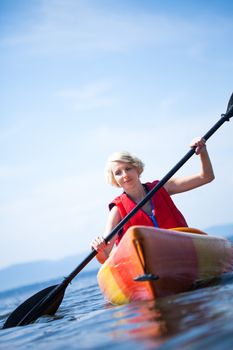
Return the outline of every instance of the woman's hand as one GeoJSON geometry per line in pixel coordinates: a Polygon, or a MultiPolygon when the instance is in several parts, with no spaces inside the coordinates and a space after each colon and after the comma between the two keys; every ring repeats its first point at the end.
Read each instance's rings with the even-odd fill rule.
{"type": "Polygon", "coordinates": [[[107,244],[103,236],[99,236],[95,238],[91,243],[91,248],[97,251],[98,253],[104,251],[107,246],[107,244]]]}
{"type": "Polygon", "coordinates": [[[106,241],[103,236],[97,236],[91,243],[91,248],[95,250],[97,253],[96,257],[98,261],[102,264],[104,263],[109,256],[110,253],[113,247],[115,241],[114,239],[110,242],[106,242],[106,241]]]}
{"type": "Polygon", "coordinates": [[[201,137],[196,137],[198,138],[193,139],[190,145],[191,148],[195,148],[195,153],[198,155],[202,153],[202,152],[206,150],[206,143],[205,139],[201,137]]]}

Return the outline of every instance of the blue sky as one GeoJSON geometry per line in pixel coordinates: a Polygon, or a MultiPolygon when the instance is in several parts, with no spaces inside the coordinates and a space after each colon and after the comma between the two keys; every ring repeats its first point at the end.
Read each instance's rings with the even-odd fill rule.
{"type": "MultiPolygon", "coordinates": [[[[116,1],[80,0],[0,0],[0,83],[1,103],[0,126],[0,177],[1,183],[0,214],[1,247],[0,268],[11,264],[41,259],[54,259],[88,250],[91,238],[103,233],[107,214],[107,203],[120,192],[106,184],[103,175],[106,160],[110,153],[119,150],[128,150],[138,155],[147,164],[142,180],[159,179],[169,171],[187,151],[193,137],[205,134],[225,111],[228,100],[232,92],[233,60],[232,43],[233,25],[233,4],[228,1],[178,1],[120,0],[116,1]]],[[[233,187],[232,164],[233,144],[231,123],[227,123],[207,142],[217,179],[208,186],[174,197],[175,202],[185,215],[190,226],[203,229],[210,226],[232,222],[232,205],[233,187]]],[[[178,175],[189,174],[199,169],[198,157],[194,157],[180,170],[178,175]]]]}

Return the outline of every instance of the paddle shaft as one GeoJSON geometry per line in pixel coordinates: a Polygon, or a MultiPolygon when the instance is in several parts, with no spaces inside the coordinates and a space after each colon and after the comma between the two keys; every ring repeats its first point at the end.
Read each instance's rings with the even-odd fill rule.
{"type": "MultiPolygon", "coordinates": [[[[60,305],[62,301],[66,288],[75,276],[97,255],[97,251],[93,250],[60,284],[46,288],[37,293],[28,299],[15,310],[8,318],[3,326],[3,328],[26,325],[34,321],[41,316],[47,314],[54,314],[60,305]]],[[[182,166],[195,152],[195,148],[191,148],[185,155],[156,185],[136,206],[124,219],[120,221],[118,225],[113,229],[105,239],[108,243],[123,227],[130,218],[163,186],[182,166]]],[[[225,121],[229,121],[233,114],[233,94],[232,94],[227,107],[227,113],[222,115],[222,118],[202,137],[207,141],[220,127],[225,121]]]]}
{"type": "MultiPolygon", "coordinates": [[[[144,198],[136,205],[134,209],[123,218],[108,235],[105,239],[106,242],[110,241],[123,227],[138,210],[145,205],[145,204],[174,174],[190,159],[195,152],[195,148],[191,148],[185,155],[166,175],[156,184],[154,188],[150,190],[144,198]]],[[[48,295],[48,299],[60,292],[61,290],[66,288],[69,283],[75,278],[78,273],[82,271],[85,266],[96,256],[98,252],[93,249],[86,258],[66,277],[61,284],[57,286],[57,288],[48,295]]],[[[206,141],[222,126],[225,121],[229,121],[231,116],[229,112],[232,114],[232,106],[231,109],[228,113],[222,115],[222,116],[216,123],[203,137],[206,141]]]]}
{"type": "MultiPolygon", "coordinates": [[[[23,303],[9,316],[3,327],[6,328],[28,324],[34,321],[41,316],[45,314],[54,314],[61,303],[66,289],[68,285],[79,272],[97,255],[97,251],[93,250],[60,284],[49,287],[37,293],[23,303]]],[[[105,239],[106,242],[110,241],[123,227],[132,216],[163,186],[187,161],[195,152],[195,148],[191,148],[186,154],[156,185],[153,189],[149,191],[142,201],[139,202],[132,211],[123,218],[119,223],[109,234],[105,239]]],[[[226,114],[223,114],[221,118],[203,137],[206,141],[221,127],[224,122],[229,120],[233,115],[233,94],[232,94],[228,104],[226,114]]]]}
{"type": "MultiPolygon", "coordinates": [[[[108,235],[105,239],[106,242],[109,242],[123,227],[138,210],[145,205],[145,204],[174,174],[188,161],[195,152],[195,148],[191,148],[185,155],[166,175],[156,184],[154,188],[150,190],[144,198],[136,205],[134,209],[123,218],[108,235]]],[[[203,137],[206,141],[221,127],[224,122],[229,120],[232,116],[233,112],[233,107],[231,106],[230,110],[225,114],[222,115],[220,119],[216,123],[203,137]]],[[[97,254],[97,251],[93,250],[71,273],[70,275],[66,277],[64,282],[69,283],[97,254]]]]}

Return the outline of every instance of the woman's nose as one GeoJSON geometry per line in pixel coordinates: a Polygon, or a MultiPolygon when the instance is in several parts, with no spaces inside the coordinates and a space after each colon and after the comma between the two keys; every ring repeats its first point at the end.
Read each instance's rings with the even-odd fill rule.
{"type": "Polygon", "coordinates": [[[128,172],[124,170],[123,173],[123,177],[125,177],[123,178],[128,177],[128,172]]]}

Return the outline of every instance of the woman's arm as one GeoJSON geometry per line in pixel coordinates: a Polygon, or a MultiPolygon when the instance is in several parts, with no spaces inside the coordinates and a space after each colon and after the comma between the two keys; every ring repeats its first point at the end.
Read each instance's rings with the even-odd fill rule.
{"type": "Polygon", "coordinates": [[[164,186],[170,195],[183,192],[188,191],[208,183],[212,181],[215,178],[211,162],[206,147],[204,138],[197,138],[192,141],[190,147],[196,147],[195,152],[200,157],[201,165],[199,173],[189,176],[182,177],[178,178],[173,178],[168,181],[164,186]]]}
{"type": "MultiPolygon", "coordinates": [[[[112,238],[112,240],[111,241],[106,243],[104,237],[102,236],[98,236],[91,242],[91,246],[93,250],[94,248],[98,253],[96,256],[97,259],[102,265],[108,257],[114,245],[116,240],[116,236],[112,238]]],[[[120,214],[117,207],[115,206],[114,206],[109,213],[108,217],[105,232],[107,236],[120,221],[121,219],[120,214]]]]}

